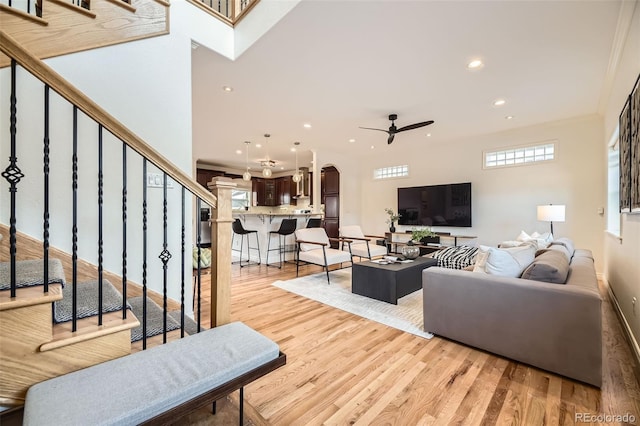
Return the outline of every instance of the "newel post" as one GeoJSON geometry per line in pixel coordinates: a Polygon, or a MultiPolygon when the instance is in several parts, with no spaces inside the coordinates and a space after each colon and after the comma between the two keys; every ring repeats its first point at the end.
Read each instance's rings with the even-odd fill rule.
{"type": "Polygon", "coordinates": [[[217,207],[211,210],[211,239],[212,247],[211,270],[211,284],[210,295],[211,299],[210,326],[214,327],[230,323],[231,297],[231,255],[232,221],[233,223],[231,196],[232,191],[237,185],[228,178],[220,177],[214,177],[207,185],[209,189],[217,199],[217,207]]]}

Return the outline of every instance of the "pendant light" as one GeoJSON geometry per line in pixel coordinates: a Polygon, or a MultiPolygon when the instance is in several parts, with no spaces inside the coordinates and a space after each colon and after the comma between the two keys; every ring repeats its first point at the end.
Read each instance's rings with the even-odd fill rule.
{"type": "Polygon", "coordinates": [[[301,181],[302,177],[302,174],[299,169],[298,164],[298,150],[297,148],[300,144],[300,142],[294,142],[295,147],[293,149],[295,153],[295,172],[292,177],[293,182],[297,183],[301,181]]]}
{"type": "Polygon", "coordinates": [[[248,156],[250,141],[245,141],[246,147],[246,170],[243,175],[243,180],[246,181],[251,181],[252,177],[251,173],[249,171],[249,164],[248,160],[249,154],[248,156]]]}
{"type": "Polygon", "coordinates": [[[262,164],[263,168],[262,173],[263,176],[268,178],[272,176],[272,172],[271,167],[276,164],[274,162],[270,160],[269,156],[268,145],[268,139],[270,136],[270,134],[264,134],[265,140],[266,151],[267,151],[266,161],[263,161],[262,164]]]}

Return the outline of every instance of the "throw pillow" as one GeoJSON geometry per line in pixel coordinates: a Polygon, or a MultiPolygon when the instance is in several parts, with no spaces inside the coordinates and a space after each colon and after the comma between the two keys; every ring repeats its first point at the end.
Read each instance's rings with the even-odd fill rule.
{"type": "Polygon", "coordinates": [[[481,246],[481,251],[478,255],[476,265],[473,272],[483,272],[494,275],[514,277],[519,277],[523,271],[533,260],[536,252],[536,248],[534,244],[526,244],[526,245],[510,248],[500,248],[481,246]]]}
{"type": "MultiPolygon", "coordinates": [[[[200,268],[208,268],[211,264],[211,249],[207,248],[200,248],[200,268]]],[[[193,269],[198,269],[198,248],[193,246],[193,255],[192,253],[193,261],[193,269]]]]}
{"type": "Polygon", "coordinates": [[[454,246],[439,250],[433,255],[433,258],[437,259],[437,266],[452,269],[462,269],[473,264],[475,261],[475,257],[479,247],[463,246],[454,246]]]}
{"type": "Polygon", "coordinates": [[[538,250],[536,253],[536,257],[547,251],[558,251],[564,254],[569,262],[570,262],[572,256],[571,255],[568,250],[564,245],[557,244],[553,244],[548,247],[544,249],[538,250]]]}
{"type": "Polygon", "coordinates": [[[575,246],[572,240],[566,237],[562,237],[555,240],[550,244],[555,245],[561,245],[565,247],[566,247],[571,257],[572,257],[575,251],[575,246]]]}
{"type": "Polygon", "coordinates": [[[523,272],[521,278],[531,280],[541,281],[551,283],[563,284],[565,283],[569,273],[569,262],[565,254],[560,251],[554,250],[548,250],[538,256],[523,272]]]}

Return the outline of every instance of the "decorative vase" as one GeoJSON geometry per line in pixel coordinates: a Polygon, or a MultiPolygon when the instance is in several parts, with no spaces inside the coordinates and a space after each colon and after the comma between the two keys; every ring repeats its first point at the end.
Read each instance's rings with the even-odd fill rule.
{"type": "Polygon", "coordinates": [[[419,256],[420,252],[420,251],[419,247],[412,245],[404,245],[401,250],[401,254],[407,259],[415,259],[419,256]]]}
{"type": "Polygon", "coordinates": [[[394,225],[394,222],[391,222],[390,227],[389,229],[391,233],[393,233],[397,230],[396,229],[394,225]]]}

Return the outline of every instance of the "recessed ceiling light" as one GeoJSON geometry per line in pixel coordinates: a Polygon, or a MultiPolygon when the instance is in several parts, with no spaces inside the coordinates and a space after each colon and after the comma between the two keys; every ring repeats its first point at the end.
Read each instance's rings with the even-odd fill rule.
{"type": "Polygon", "coordinates": [[[236,150],[236,154],[241,154],[244,152],[241,150],[236,150]]]}
{"type": "Polygon", "coordinates": [[[514,118],[514,116],[508,115],[510,116],[506,116],[505,119],[510,120],[514,118]]]}
{"type": "Polygon", "coordinates": [[[493,102],[494,107],[495,106],[501,106],[507,103],[505,99],[498,99],[493,102]]]}
{"type": "Polygon", "coordinates": [[[310,128],[312,127],[311,124],[307,123],[304,123],[303,126],[305,128],[310,128]]]}
{"type": "Polygon", "coordinates": [[[295,147],[291,147],[293,148],[290,148],[291,153],[292,152],[296,152],[296,148],[295,147]]]}
{"type": "Polygon", "coordinates": [[[228,92],[232,92],[233,90],[233,88],[229,86],[223,86],[223,91],[228,92]]]}
{"type": "Polygon", "coordinates": [[[371,144],[370,149],[374,149],[375,147],[376,146],[372,145],[371,144]]]}
{"type": "Polygon", "coordinates": [[[471,70],[476,70],[482,68],[483,64],[482,60],[478,59],[474,59],[467,64],[467,68],[471,70]]]}
{"type": "Polygon", "coordinates": [[[431,133],[427,133],[426,137],[427,135],[427,137],[431,137],[431,133]]]}
{"type": "Polygon", "coordinates": [[[258,148],[261,148],[263,146],[259,143],[258,142],[255,146],[258,148]]]}
{"type": "Polygon", "coordinates": [[[349,140],[350,143],[354,143],[356,140],[352,138],[350,139],[349,140]]]}
{"type": "Polygon", "coordinates": [[[284,167],[280,167],[281,170],[284,170],[284,167]]]}

